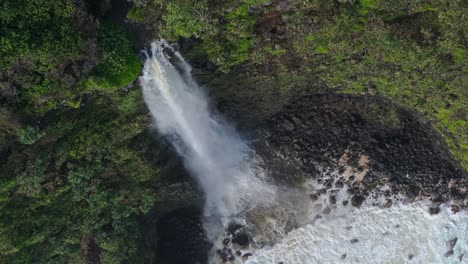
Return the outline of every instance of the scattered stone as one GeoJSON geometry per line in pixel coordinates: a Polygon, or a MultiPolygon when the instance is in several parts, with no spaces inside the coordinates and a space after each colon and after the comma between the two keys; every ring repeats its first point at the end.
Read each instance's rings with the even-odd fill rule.
{"type": "Polygon", "coordinates": [[[447,240],[447,245],[448,249],[453,249],[456,244],[458,239],[456,238],[452,239],[448,241],[447,240]]]}
{"type": "Polygon", "coordinates": [[[343,260],[346,259],[347,255],[348,254],[344,254],[342,255],[341,256],[342,261],[343,260]]]}
{"type": "Polygon", "coordinates": [[[318,200],[318,195],[316,194],[310,194],[309,197],[310,197],[312,201],[314,201],[318,200]]]}
{"type": "Polygon", "coordinates": [[[348,226],[344,228],[349,231],[350,230],[352,229],[352,226],[348,226]]]}
{"type": "Polygon", "coordinates": [[[345,206],[350,202],[347,200],[345,200],[341,203],[345,206]]]}
{"type": "Polygon", "coordinates": [[[245,232],[239,232],[238,234],[237,232],[232,240],[232,242],[237,244],[243,247],[245,247],[249,245],[250,241],[250,239],[247,233],[245,232]]]}
{"type": "Polygon", "coordinates": [[[250,256],[252,256],[252,254],[251,253],[247,253],[245,254],[241,257],[242,261],[245,261],[243,262],[247,261],[250,256]]]}
{"type": "Polygon", "coordinates": [[[323,214],[327,215],[331,212],[331,208],[327,206],[322,212],[323,214]]]}
{"type": "Polygon", "coordinates": [[[365,199],[363,196],[359,195],[354,195],[351,200],[351,204],[356,207],[360,208],[365,199]]]}
{"type": "Polygon", "coordinates": [[[329,198],[331,204],[336,204],[337,200],[336,201],[336,196],[335,195],[331,195],[329,198]]]}
{"type": "Polygon", "coordinates": [[[433,191],[431,194],[431,200],[434,202],[443,202],[442,196],[436,191],[433,191]]]}
{"type": "Polygon", "coordinates": [[[352,239],[349,241],[353,244],[359,242],[359,240],[355,238],[353,239],[352,239]]]}
{"type": "Polygon", "coordinates": [[[232,241],[228,238],[225,238],[222,243],[223,243],[224,246],[226,246],[232,241]]]}
{"type": "Polygon", "coordinates": [[[413,254],[409,254],[408,257],[409,260],[411,260],[415,257],[414,256],[413,254]]]}
{"type": "Polygon", "coordinates": [[[387,199],[386,204],[383,206],[386,208],[390,208],[392,205],[392,200],[391,199],[387,199]]]}
{"type": "Polygon", "coordinates": [[[460,206],[455,204],[452,204],[451,207],[452,212],[455,213],[459,212],[460,210],[460,206]]]}
{"type": "Polygon", "coordinates": [[[335,187],[338,188],[343,188],[344,186],[343,182],[339,181],[338,180],[335,184],[335,187]]]}
{"type": "Polygon", "coordinates": [[[440,208],[438,207],[431,207],[429,210],[429,211],[431,215],[438,214],[440,212],[440,208]]]}
{"type": "Polygon", "coordinates": [[[226,262],[235,260],[235,256],[233,254],[232,250],[229,248],[224,247],[226,248],[221,249],[223,250],[219,249],[218,248],[217,253],[220,257],[224,264],[226,262]]]}
{"type": "Polygon", "coordinates": [[[465,254],[460,254],[462,255],[459,255],[458,260],[459,258],[460,263],[462,261],[465,254]]]}
{"type": "Polygon", "coordinates": [[[454,253],[453,249],[451,249],[445,253],[445,257],[449,257],[453,255],[454,253]]]}
{"type": "MultiPolygon", "coordinates": [[[[467,193],[463,189],[467,182],[463,172],[447,153],[445,147],[437,144],[441,138],[438,134],[424,118],[395,104],[389,100],[378,97],[325,94],[304,96],[287,105],[273,115],[265,124],[265,130],[269,133],[265,139],[272,147],[285,146],[283,157],[297,158],[297,160],[311,160],[298,167],[317,179],[322,178],[323,187],[329,187],[331,177],[322,175],[318,167],[328,167],[332,173],[341,173],[342,178],[331,184],[336,188],[342,188],[351,183],[357,183],[347,190],[353,199],[349,199],[352,205],[358,207],[365,203],[366,196],[363,191],[371,193],[384,184],[388,184],[391,190],[384,195],[395,193],[405,194],[405,201],[411,202],[421,195],[425,196],[430,195],[433,202],[445,202],[460,196],[464,199],[467,193]],[[299,143],[299,149],[295,149],[291,141],[292,136],[299,143]],[[369,115],[370,111],[377,104],[378,113],[369,115]],[[359,162],[364,153],[367,158],[365,163],[359,162]],[[293,133],[286,131],[291,129],[293,133]]],[[[384,199],[382,206],[393,206],[394,198],[391,203],[384,199]]],[[[464,205],[459,209],[464,210],[464,205]]]]}

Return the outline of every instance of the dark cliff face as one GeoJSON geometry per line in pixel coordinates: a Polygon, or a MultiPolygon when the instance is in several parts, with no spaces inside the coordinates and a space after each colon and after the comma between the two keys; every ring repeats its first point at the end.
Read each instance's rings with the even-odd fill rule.
{"type": "Polygon", "coordinates": [[[192,207],[180,208],[171,212],[159,220],[157,224],[158,234],[157,255],[158,263],[165,264],[196,264],[194,263],[206,264],[208,259],[208,251],[211,245],[206,236],[200,219],[201,217],[201,213],[199,209],[192,207]]]}
{"type": "MultiPolygon", "coordinates": [[[[409,201],[414,200],[416,196],[431,197],[436,204],[445,201],[454,201],[455,209],[468,208],[466,202],[468,182],[468,175],[450,155],[443,139],[422,116],[410,110],[401,107],[384,98],[375,96],[359,96],[331,94],[305,96],[287,105],[264,124],[265,141],[271,151],[283,155],[284,159],[280,158],[275,154],[270,154],[271,161],[292,162],[296,168],[314,178],[319,179],[324,176],[323,171],[337,171],[342,182],[351,186],[350,193],[365,198],[373,190],[384,185],[390,186],[392,193],[404,193],[409,201]]],[[[279,182],[283,175],[277,175],[279,182]]]]}

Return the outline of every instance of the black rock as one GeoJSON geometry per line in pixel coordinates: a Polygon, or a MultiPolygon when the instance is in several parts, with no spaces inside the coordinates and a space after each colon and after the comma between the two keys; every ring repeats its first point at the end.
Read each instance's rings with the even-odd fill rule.
{"type": "Polygon", "coordinates": [[[360,207],[364,201],[366,199],[363,196],[359,195],[354,195],[351,200],[351,204],[356,207],[360,207]]]}
{"type": "Polygon", "coordinates": [[[295,127],[294,123],[290,121],[285,119],[286,120],[283,120],[281,124],[282,128],[284,128],[286,131],[291,132],[293,131],[295,127]]]}
{"type": "Polygon", "coordinates": [[[249,235],[245,232],[240,232],[235,234],[233,240],[232,238],[232,242],[237,244],[243,247],[245,247],[249,245],[250,241],[249,235]]]}
{"type": "Polygon", "coordinates": [[[436,214],[438,214],[440,212],[440,208],[438,207],[431,207],[429,210],[429,211],[431,215],[436,214]]]}
{"type": "Polygon", "coordinates": [[[448,249],[453,249],[456,244],[458,239],[456,238],[452,239],[448,241],[447,240],[447,245],[448,249]]]}

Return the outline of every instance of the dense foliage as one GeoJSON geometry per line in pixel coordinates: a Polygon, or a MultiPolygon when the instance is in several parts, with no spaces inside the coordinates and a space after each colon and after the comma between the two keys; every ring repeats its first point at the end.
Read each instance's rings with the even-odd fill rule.
{"type": "Polygon", "coordinates": [[[98,260],[102,263],[118,263],[135,259],[139,242],[140,230],[138,216],[147,213],[154,203],[154,176],[158,174],[158,168],[148,162],[142,153],[143,149],[132,146],[135,136],[140,134],[148,124],[138,90],[120,95],[114,90],[134,81],[140,72],[141,64],[133,51],[129,34],[116,23],[105,19],[95,20],[85,13],[86,7],[83,3],[73,3],[69,1],[24,1],[8,0],[2,2],[1,14],[0,113],[0,156],[9,155],[8,160],[0,159],[0,263],[85,263],[98,260]]]}
{"type": "Polygon", "coordinates": [[[97,38],[98,53],[100,57],[100,60],[96,66],[91,77],[87,81],[86,86],[93,88],[97,87],[106,88],[111,88],[120,87],[134,81],[136,76],[139,74],[141,67],[141,63],[131,48],[130,36],[123,28],[111,21],[107,20],[98,25],[97,38]]]}

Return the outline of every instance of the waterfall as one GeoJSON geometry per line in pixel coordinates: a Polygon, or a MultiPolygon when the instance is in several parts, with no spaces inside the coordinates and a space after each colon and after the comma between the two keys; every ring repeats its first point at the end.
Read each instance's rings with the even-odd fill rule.
{"type": "MultiPolygon", "coordinates": [[[[180,155],[184,158],[185,166],[195,178],[205,195],[204,215],[206,219],[212,219],[216,222],[224,218],[232,218],[255,206],[254,202],[269,201],[275,194],[273,188],[264,182],[262,172],[256,165],[257,159],[254,153],[239,135],[236,130],[212,110],[203,91],[191,76],[191,67],[178,52],[162,39],[151,44],[151,54],[146,53],[147,57],[140,80],[143,91],[144,99],[154,120],[155,125],[160,134],[167,136],[180,155]]],[[[216,236],[219,231],[213,232],[213,226],[207,226],[208,235],[212,238],[216,236]]]]}
{"type": "MultiPolygon", "coordinates": [[[[191,76],[191,67],[178,52],[163,40],[152,43],[140,80],[144,97],[159,133],[167,137],[184,160],[186,168],[196,180],[205,195],[204,224],[209,239],[217,246],[223,247],[224,232],[229,223],[236,222],[254,229],[255,243],[247,248],[234,248],[243,258],[236,258],[237,263],[326,263],[347,262],[374,263],[378,262],[401,263],[460,263],[468,251],[467,233],[468,227],[468,213],[452,214],[447,206],[442,207],[443,213],[436,216],[430,216],[426,209],[428,205],[423,202],[411,204],[396,202],[392,208],[388,209],[371,206],[375,201],[368,200],[361,209],[348,207],[342,202],[349,199],[345,186],[336,195],[336,205],[328,204],[324,201],[311,202],[307,194],[313,189],[325,187],[312,180],[304,182],[303,192],[294,189],[277,187],[267,183],[265,174],[257,164],[262,161],[236,131],[212,109],[202,89],[191,76]],[[335,208],[320,216],[322,204],[335,208]],[[289,223],[295,223],[294,229],[287,232],[289,223]]],[[[212,252],[211,262],[217,263],[216,253],[212,252]]]]}

